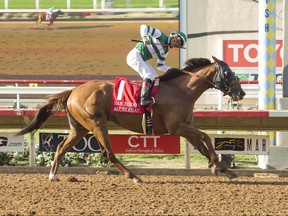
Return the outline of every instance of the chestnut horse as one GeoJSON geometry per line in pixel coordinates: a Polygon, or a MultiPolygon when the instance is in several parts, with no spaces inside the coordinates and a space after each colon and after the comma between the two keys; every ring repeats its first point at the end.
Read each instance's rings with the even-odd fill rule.
{"type": "MultiPolygon", "coordinates": [[[[160,83],[155,99],[156,103],[153,106],[153,115],[152,119],[154,132],[156,134],[167,134],[181,136],[185,138],[202,154],[209,160],[214,175],[218,175],[219,171],[226,174],[227,178],[235,178],[238,176],[220,164],[212,143],[210,138],[207,134],[196,129],[192,124],[193,107],[196,100],[209,88],[216,88],[222,91],[224,95],[228,95],[235,101],[243,99],[245,94],[240,84],[238,79],[226,63],[214,57],[214,64],[208,59],[203,58],[191,59],[186,62],[186,67],[182,70],[174,68],[169,70],[163,75],[159,77],[160,83]]],[[[42,107],[32,121],[24,128],[15,135],[21,135],[32,132],[34,133],[46,120],[52,113],[65,109],[69,120],[70,130],[68,137],[59,144],[57,149],[52,167],[49,176],[50,180],[57,181],[56,173],[61,159],[67,151],[78,143],[88,132],[92,132],[99,142],[102,150],[102,154],[106,157],[128,178],[133,179],[136,184],[143,181],[135,175],[116,158],[112,150],[110,143],[107,125],[107,121],[111,121],[116,123],[122,127],[135,132],[143,133],[142,122],[142,115],[111,112],[112,93],[114,86],[114,82],[94,80],[83,84],[71,90],[67,90],[63,92],[50,96],[47,104],[42,107]]]]}
{"type": "MultiPolygon", "coordinates": [[[[43,13],[37,13],[35,17],[36,17],[36,25],[40,24],[43,22],[41,21],[46,21],[46,12],[41,12],[43,13]]],[[[48,26],[52,25],[59,15],[63,15],[64,13],[60,10],[57,11],[52,14],[51,20],[50,18],[48,25],[47,23],[47,27],[48,26]]]]}

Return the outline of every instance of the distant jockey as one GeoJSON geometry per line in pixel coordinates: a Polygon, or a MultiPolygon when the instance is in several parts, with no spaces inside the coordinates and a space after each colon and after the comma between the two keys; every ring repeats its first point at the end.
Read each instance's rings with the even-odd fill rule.
{"type": "Polygon", "coordinates": [[[55,7],[53,6],[49,8],[46,12],[46,20],[48,21],[52,19],[55,7]]]}

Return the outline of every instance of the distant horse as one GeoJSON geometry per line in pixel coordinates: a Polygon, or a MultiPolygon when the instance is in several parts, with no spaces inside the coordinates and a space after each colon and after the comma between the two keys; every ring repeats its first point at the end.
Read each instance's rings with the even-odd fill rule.
{"type": "MultiPolygon", "coordinates": [[[[48,26],[52,25],[59,15],[63,15],[65,13],[60,10],[57,11],[52,14],[52,15],[50,20],[47,20],[49,23],[46,25],[48,26]]],[[[40,24],[43,22],[41,21],[46,21],[46,16],[46,12],[41,12],[43,13],[37,13],[35,17],[36,17],[36,25],[40,24]]]]}
{"type": "MultiPolygon", "coordinates": [[[[182,70],[174,68],[169,70],[163,75],[159,77],[160,83],[155,99],[156,103],[153,106],[153,115],[152,119],[154,132],[156,134],[167,134],[181,136],[185,138],[203,155],[208,159],[214,175],[218,175],[219,171],[226,174],[227,178],[237,178],[236,174],[221,165],[215,152],[210,138],[207,134],[196,129],[192,124],[193,108],[196,101],[206,90],[213,87],[222,91],[224,95],[228,95],[235,101],[242,100],[245,94],[240,84],[238,79],[229,67],[228,64],[213,57],[215,62],[213,63],[208,59],[200,58],[187,60],[186,67],[182,70]]],[[[49,175],[49,179],[55,181],[59,180],[56,175],[60,162],[65,153],[79,142],[89,131],[93,133],[100,145],[102,150],[102,154],[106,157],[128,178],[133,179],[136,184],[143,181],[125,167],[115,156],[112,150],[110,143],[107,125],[107,121],[111,121],[126,129],[143,134],[142,121],[142,115],[111,112],[112,95],[114,86],[114,82],[94,80],[83,84],[73,89],[64,91],[60,93],[50,96],[47,104],[42,107],[32,121],[26,127],[19,131],[16,135],[22,135],[28,133],[35,132],[48,118],[52,113],[65,109],[69,120],[70,132],[67,138],[58,145],[53,164],[49,175]]]]}

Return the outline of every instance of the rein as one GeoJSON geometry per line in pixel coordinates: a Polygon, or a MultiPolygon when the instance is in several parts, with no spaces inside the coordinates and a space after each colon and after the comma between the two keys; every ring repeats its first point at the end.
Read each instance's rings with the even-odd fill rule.
{"type": "MultiPolygon", "coordinates": [[[[216,75],[214,77],[213,81],[211,81],[202,75],[196,74],[194,75],[197,77],[198,77],[207,82],[214,88],[216,89],[220,89],[218,83],[216,85],[215,81],[217,81],[220,76],[221,70],[219,68],[220,66],[218,65],[216,69],[217,71],[216,70],[216,75]]],[[[190,75],[192,75],[192,74],[185,71],[184,72],[190,75]]]]}
{"type": "MultiPolygon", "coordinates": [[[[228,84],[232,79],[227,77],[227,76],[224,72],[223,67],[217,63],[216,69],[216,73],[214,77],[213,81],[211,81],[205,77],[197,74],[196,77],[198,77],[209,83],[212,87],[223,92],[224,94],[224,96],[228,94],[231,90],[231,89],[228,84]]],[[[237,80],[237,77],[236,78],[237,80]]]]}

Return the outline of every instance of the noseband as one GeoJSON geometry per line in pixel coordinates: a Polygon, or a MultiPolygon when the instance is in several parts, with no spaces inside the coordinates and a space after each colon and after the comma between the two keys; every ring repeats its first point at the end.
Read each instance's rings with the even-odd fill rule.
{"type": "Polygon", "coordinates": [[[213,81],[213,87],[223,92],[224,94],[224,96],[229,94],[231,90],[231,86],[228,84],[232,81],[236,79],[239,81],[239,79],[236,75],[235,77],[235,73],[231,71],[232,75],[229,75],[229,70],[232,70],[228,67],[229,66],[225,64],[222,66],[218,64],[217,65],[216,70],[216,74],[213,81]]]}

